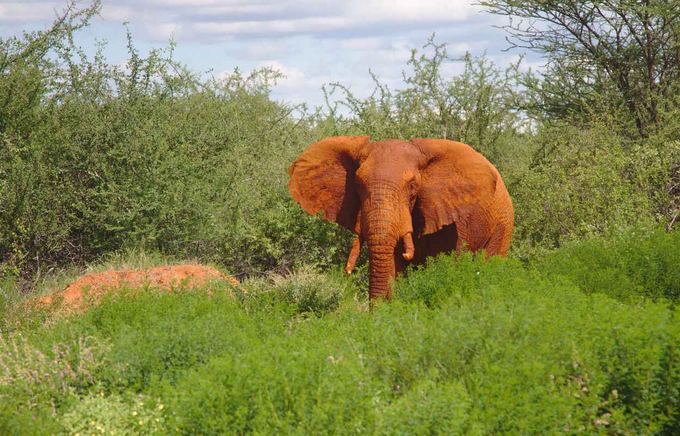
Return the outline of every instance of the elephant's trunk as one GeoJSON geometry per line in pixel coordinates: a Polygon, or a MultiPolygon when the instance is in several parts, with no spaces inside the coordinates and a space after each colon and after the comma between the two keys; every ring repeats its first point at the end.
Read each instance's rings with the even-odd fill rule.
{"type": "MultiPolygon", "coordinates": [[[[371,300],[380,297],[391,299],[392,293],[392,281],[396,274],[395,251],[398,239],[396,236],[392,236],[385,230],[378,228],[375,232],[380,235],[369,235],[368,242],[369,254],[369,295],[371,300]]],[[[403,241],[404,250],[401,254],[405,260],[411,260],[414,256],[414,246],[411,233],[404,234],[402,241],[403,241]]]]}
{"type": "Polygon", "coordinates": [[[395,245],[390,244],[377,246],[369,246],[369,295],[371,301],[379,298],[391,299],[392,293],[392,282],[395,276],[395,265],[394,252],[395,245]]]}
{"type": "Polygon", "coordinates": [[[399,237],[399,224],[395,213],[394,198],[376,199],[374,196],[373,200],[376,207],[364,214],[365,218],[366,240],[369,253],[369,293],[370,299],[383,298],[390,299],[392,295],[391,285],[396,273],[395,256],[395,250],[399,237]]]}

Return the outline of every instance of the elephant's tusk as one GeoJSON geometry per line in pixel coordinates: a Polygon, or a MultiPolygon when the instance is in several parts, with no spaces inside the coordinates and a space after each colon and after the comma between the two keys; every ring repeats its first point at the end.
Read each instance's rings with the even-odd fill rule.
{"type": "Polygon", "coordinates": [[[412,260],[414,256],[414,245],[411,231],[403,236],[403,245],[404,247],[403,258],[408,261],[412,260]]]}
{"type": "Polygon", "coordinates": [[[353,240],[349,256],[346,264],[345,271],[347,274],[351,274],[353,270],[360,253],[362,241],[360,236],[357,235],[353,240]]]}

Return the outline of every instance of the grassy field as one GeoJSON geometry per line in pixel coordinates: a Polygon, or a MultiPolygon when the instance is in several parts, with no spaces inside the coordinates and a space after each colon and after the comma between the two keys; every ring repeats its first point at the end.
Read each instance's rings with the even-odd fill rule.
{"type": "Polygon", "coordinates": [[[483,260],[466,255],[454,260],[445,256],[397,281],[396,300],[367,311],[365,278],[302,270],[289,276],[246,281],[239,290],[225,285],[197,291],[118,293],[85,314],[55,319],[43,313],[28,313],[16,304],[5,308],[0,345],[0,433],[60,433],[130,434],[279,432],[304,434],[395,433],[540,433],[575,432],[676,434],[680,429],[680,310],[675,304],[680,294],[679,259],[680,233],[658,232],[588,240],[537,256],[528,265],[512,259],[483,260]]]}

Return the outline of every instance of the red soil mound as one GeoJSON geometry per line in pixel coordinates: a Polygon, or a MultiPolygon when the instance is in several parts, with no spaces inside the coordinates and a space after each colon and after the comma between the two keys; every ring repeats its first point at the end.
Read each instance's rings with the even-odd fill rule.
{"type": "Polygon", "coordinates": [[[178,287],[189,289],[202,286],[213,280],[223,280],[237,286],[239,282],[234,278],[226,275],[213,268],[195,264],[182,264],[156,267],[148,270],[134,270],[130,269],[88,273],[79,278],[64,289],[41,297],[35,300],[36,306],[45,307],[61,300],[61,308],[69,311],[82,309],[91,301],[97,302],[108,292],[114,289],[123,287],[132,288],[138,288],[146,286],[167,290],[178,287]]]}

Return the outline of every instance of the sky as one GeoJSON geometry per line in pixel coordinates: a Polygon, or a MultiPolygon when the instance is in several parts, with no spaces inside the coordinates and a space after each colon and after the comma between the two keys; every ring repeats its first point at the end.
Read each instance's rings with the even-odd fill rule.
{"type": "MultiPolygon", "coordinates": [[[[111,63],[122,63],[126,57],[126,21],[140,51],[164,47],[171,38],[177,43],[175,58],[194,70],[219,76],[238,67],[242,72],[269,65],[286,75],[274,88],[273,97],[291,103],[308,102],[312,107],[323,103],[322,85],[339,81],[361,97],[369,95],[373,87],[369,69],[392,88],[398,88],[412,48],[420,49],[434,32],[436,43],[446,43],[451,57],[461,56],[467,51],[474,55],[485,54],[500,66],[518,59],[521,53],[515,50],[505,51],[508,46],[503,29],[495,27],[506,23],[506,19],[486,13],[471,0],[147,0],[103,0],[102,12],[89,27],[78,34],[78,41],[86,50],[92,50],[97,40],[107,42],[105,53],[111,63]]],[[[0,0],[0,38],[18,34],[22,31],[46,28],[66,5],[66,0],[0,0]]],[[[444,66],[447,73],[454,74],[463,70],[460,62],[453,61],[444,66]]],[[[540,67],[540,59],[528,54],[525,67],[540,67]]]]}

